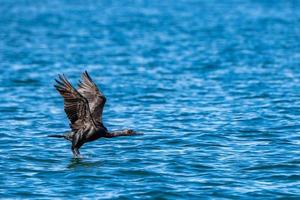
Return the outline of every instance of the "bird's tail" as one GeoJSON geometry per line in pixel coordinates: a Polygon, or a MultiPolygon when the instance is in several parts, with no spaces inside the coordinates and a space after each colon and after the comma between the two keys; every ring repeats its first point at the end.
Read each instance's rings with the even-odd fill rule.
{"type": "Polygon", "coordinates": [[[46,137],[50,137],[61,138],[66,138],[66,136],[64,135],[49,135],[46,137]]]}

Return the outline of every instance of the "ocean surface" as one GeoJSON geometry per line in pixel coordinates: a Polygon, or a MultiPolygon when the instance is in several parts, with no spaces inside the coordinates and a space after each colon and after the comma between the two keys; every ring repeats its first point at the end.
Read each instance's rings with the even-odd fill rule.
{"type": "Polygon", "coordinates": [[[41,1],[11,0],[1,0],[0,14],[0,199],[9,199],[288,199],[300,199],[300,0],[244,0],[154,1],[64,0],[41,1]],[[129,128],[145,134],[140,136],[103,139],[84,145],[81,149],[82,159],[73,159],[68,141],[47,137],[48,134],[60,134],[70,129],[63,108],[63,100],[53,86],[57,74],[64,73],[75,86],[84,70],[88,71],[107,98],[104,114],[104,124],[110,130],[129,128]]]}

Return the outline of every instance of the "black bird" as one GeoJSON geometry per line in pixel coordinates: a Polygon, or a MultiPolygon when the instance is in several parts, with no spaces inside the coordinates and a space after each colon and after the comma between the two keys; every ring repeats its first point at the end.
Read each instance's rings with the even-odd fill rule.
{"type": "Polygon", "coordinates": [[[75,89],[66,78],[64,75],[60,75],[58,80],[55,79],[56,83],[55,87],[57,91],[61,94],[64,99],[64,109],[70,122],[71,131],[68,132],[62,135],[49,135],[49,137],[53,137],[64,138],[72,142],[72,151],[74,156],[77,157],[80,155],[79,149],[84,143],[93,141],[98,139],[102,137],[109,138],[120,136],[127,136],[136,134],[136,132],[132,130],[127,129],[113,132],[109,132],[105,126],[103,125],[102,118],[103,109],[106,101],[106,97],[102,94],[87,72],[86,70],[82,75],[82,81],[79,81],[78,88],[79,89],[75,89]]]}

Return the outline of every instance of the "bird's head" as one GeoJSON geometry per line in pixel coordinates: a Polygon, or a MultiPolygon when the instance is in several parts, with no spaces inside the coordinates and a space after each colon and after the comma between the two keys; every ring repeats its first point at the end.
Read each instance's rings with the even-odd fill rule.
{"type": "Polygon", "coordinates": [[[122,134],[130,135],[134,135],[136,132],[134,130],[128,129],[126,129],[122,131],[124,133],[122,134]]]}

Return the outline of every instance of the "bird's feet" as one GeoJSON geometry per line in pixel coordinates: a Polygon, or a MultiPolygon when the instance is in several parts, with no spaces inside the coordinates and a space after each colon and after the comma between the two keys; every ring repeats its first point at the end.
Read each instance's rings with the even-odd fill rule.
{"type": "Polygon", "coordinates": [[[74,159],[75,158],[81,158],[81,156],[78,148],[72,147],[72,151],[74,159]]]}
{"type": "Polygon", "coordinates": [[[80,154],[76,154],[78,155],[73,154],[73,158],[78,159],[82,159],[84,157],[80,154]]]}

